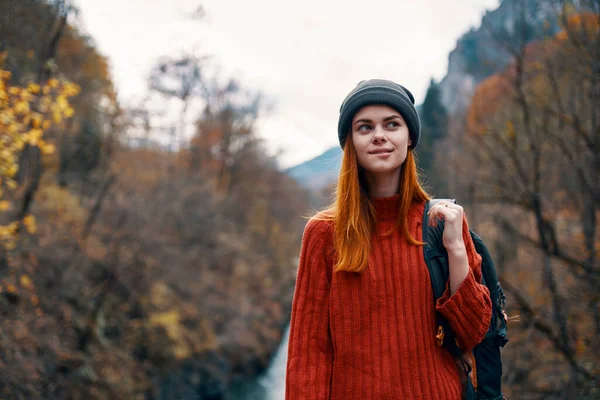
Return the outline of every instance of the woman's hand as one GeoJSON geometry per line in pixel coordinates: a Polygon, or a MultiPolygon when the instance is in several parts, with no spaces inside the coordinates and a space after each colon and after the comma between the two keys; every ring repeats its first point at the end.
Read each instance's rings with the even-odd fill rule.
{"type": "Polygon", "coordinates": [[[464,212],[463,208],[459,205],[445,201],[440,201],[430,208],[428,213],[430,226],[437,226],[438,220],[443,220],[445,224],[443,234],[443,245],[449,253],[463,252],[466,251],[463,236],[463,218],[464,212]]]}
{"type": "Polygon", "coordinates": [[[448,253],[450,290],[453,295],[466,277],[469,271],[469,265],[466,247],[463,237],[463,227],[464,211],[461,206],[445,201],[441,201],[432,206],[428,213],[430,226],[436,226],[439,220],[444,220],[443,244],[448,253]]]}

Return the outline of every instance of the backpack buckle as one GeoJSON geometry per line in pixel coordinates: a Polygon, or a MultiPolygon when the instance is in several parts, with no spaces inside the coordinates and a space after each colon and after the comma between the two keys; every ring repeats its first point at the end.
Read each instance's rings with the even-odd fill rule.
{"type": "Polygon", "coordinates": [[[443,345],[443,342],[445,334],[443,327],[440,324],[438,327],[438,332],[436,336],[435,336],[437,340],[438,345],[441,346],[443,345]]]}

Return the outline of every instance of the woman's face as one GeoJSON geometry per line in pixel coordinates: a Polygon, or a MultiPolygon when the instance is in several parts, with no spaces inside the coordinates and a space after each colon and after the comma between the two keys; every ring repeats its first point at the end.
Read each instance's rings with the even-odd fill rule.
{"type": "Polygon", "coordinates": [[[351,131],[353,143],[356,150],[359,165],[369,172],[374,173],[385,173],[400,168],[406,159],[408,148],[411,144],[408,127],[400,114],[392,108],[384,105],[369,105],[359,110],[355,115],[352,121],[351,131]]]}

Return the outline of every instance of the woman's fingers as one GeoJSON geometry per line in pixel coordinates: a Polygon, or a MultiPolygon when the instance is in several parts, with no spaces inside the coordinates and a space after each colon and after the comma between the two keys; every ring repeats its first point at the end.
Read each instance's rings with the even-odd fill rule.
{"type": "Polygon", "coordinates": [[[450,212],[448,207],[444,207],[446,206],[440,204],[436,204],[430,211],[429,213],[429,217],[430,225],[436,227],[439,221],[444,220],[448,218],[450,212]]]}
{"type": "Polygon", "coordinates": [[[439,220],[443,220],[449,223],[455,222],[454,221],[459,218],[462,219],[463,208],[459,205],[452,203],[443,201],[437,203],[433,206],[432,206],[428,212],[429,220],[429,225],[436,227],[439,220]]]}
{"type": "Polygon", "coordinates": [[[449,249],[449,246],[455,247],[455,244],[462,240],[463,216],[464,211],[462,206],[453,203],[441,201],[435,204],[429,211],[429,225],[434,227],[438,225],[439,221],[443,220],[445,224],[443,235],[443,242],[445,247],[449,249]]]}

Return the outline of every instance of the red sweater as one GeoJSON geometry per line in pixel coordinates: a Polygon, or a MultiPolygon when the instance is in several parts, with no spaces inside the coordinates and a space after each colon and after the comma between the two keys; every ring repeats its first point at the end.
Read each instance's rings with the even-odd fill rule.
{"type": "MultiPolygon", "coordinates": [[[[481,257],[476,253],[465,218],[463,232],[470,268],[468,275],[453,296],[448,291],[435,305],[428,271],[424,260],[421,246],[411,245],[401,234],[399,229],[389,236],[374,234],[368,268],[362,273],[334,272],[333,229],[332,222],[311,219],[306,226],[303,238],[292,310],[286,376],[286,400],[410,399],[460,400],[462,389],[456,365],[450,353],[437,345],[435,337],[437,329],[435,315],[436,309],[448,320],[463,350],[469,350],[482,340],[488,328],[491,316],[491,303],[488,289],[481,283],[481,257]]],[[[399,195],[373,199],[378,217],[379,233],[387,232],[393,227],[399,207],[399,195]]],[[[419,241],[422,237],[422,219],[424,204],[414,203],[409,210],[408,223],[410,234],[419,241]]]]}

